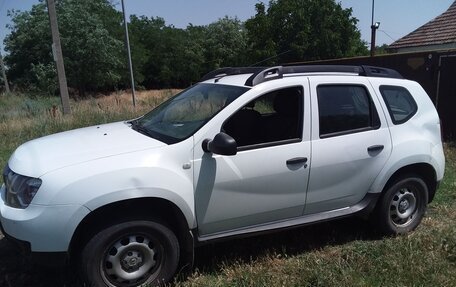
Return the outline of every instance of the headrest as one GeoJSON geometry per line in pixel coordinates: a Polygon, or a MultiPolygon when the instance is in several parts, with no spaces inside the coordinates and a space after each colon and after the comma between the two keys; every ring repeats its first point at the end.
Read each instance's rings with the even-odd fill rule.
{"type": "Polygon", "coordinates": [[[290,89],[281,90],[278,92],[274,99],[273,107],[275,111],[279,114],[284,115],[289,115],[296,114],[299,107],[299,97],[301,94],[301,90],[298,88],[288,88],[290,89]]]}

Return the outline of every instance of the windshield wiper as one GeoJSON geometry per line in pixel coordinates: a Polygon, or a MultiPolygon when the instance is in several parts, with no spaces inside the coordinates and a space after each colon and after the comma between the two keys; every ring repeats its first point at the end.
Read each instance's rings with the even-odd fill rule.
{"type": "Polygon", "coordinates": [[[150,131],[145,127],[139,124],[138,120],[130,121],[132,129],[152,138],[154,138],[154,137],[150,131]]]}

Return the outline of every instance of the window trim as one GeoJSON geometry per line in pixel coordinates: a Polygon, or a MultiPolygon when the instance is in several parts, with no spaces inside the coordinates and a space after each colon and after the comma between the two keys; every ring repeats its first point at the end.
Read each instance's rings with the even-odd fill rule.
{"type": "Polygon", "coordinates": [[[251,145],[247,145],[239,147],[237,147],[237,151],[240,152],[252,150],[265,148],[277,146],[286,145],[296,143],[298,143],[302,141],[302,138],[291,138],[293,139],[288,139],[284,140],[276,141],[251,145]]]}
{"type": "Polygon", "coordinates": [[[361,84],[357,83],[328,83],[330,84],[324,83],[326,84],[320,84],[316,86],[316,94],[318,117],[318,124],[319,138],[324,139],[333,137],[346,135],[375,130],[378,130],[381,126],[381,120],[376,106],[372,96],[368,89],[366,85],[361,84]],[[369,110],[371,118],[371,122],[374,123],[375,117],[379,123],[374,126],[365,127],[335,132],[323,134],[321,134],[320,123],[320,115],[318,97],[318,89],[321,87],[334,87],[334,86],[338,87],[342,87],[346,86],[351,87],[359,87],[364,89],[368,97],[369,103],[369,110]],[[373,109],[374,113],[371,113],[373,109]]]}
{"type": "Polygon", "coordinates": [[[402,86],[390,85],[383,85],[379,86],[380,95],[381,94],[389,113],[391,119],[394,125],[399,125],[404,123],[411,119],[417,112],[418,110],[418,106],[414,98],[408,89],[402,86]],[[396,120],[393,115],[393,111],[391,109],[390,105],[383,92],[384,88],[394,88],[398,90],[405,90],[412,101],[411,103],[413,106],[413,112],[408,115],[408,116],[401,120],[396,120]]]}
{"type": "Polygon", "coordinates": [[[379,129],[380,125],[379,127],[369,127],[353,129],[345,131],[336,132],[320,135],[320,139],[324,139],[333,137],[346,135],[355,134],[357,133],[371,131],[379,129]]]}

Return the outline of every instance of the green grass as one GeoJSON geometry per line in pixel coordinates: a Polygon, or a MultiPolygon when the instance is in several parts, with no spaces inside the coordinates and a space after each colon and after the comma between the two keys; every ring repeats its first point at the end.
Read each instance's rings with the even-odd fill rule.
{"type": "MultiPolygon", "coordinates": [[[[447,161],[445,178],[420,227],[415,231],[407,235],[394,237],[383,237],[370,230],[368,223],[361,219],[353,218],[324,223],[285,232],[281,232],[269,235],[209,245],[196,249],[196,268],[191,275],[174,283],[177,287],[198,286],[456,286],[456,146],[452,144],[445,144],[445,152],[447,161]]],[[[73,111],[71,116],[62,116],[58,110],[53,112],[53,106],[59,107],[59,98],[32,99],[22,95],[0,95],[0,166],[4,166],[7,160],[16,147],[28,140],[48,134],[79,127],[132,118],[144,113],[173,93],[169,91],[148,93],[139,97],[137,110],[132,110],[129,95],[116,94],[112,96],[71,103],[73,111]]],[[[71,282],[66,282],[65,286],[78,286],[71,282]]]]}

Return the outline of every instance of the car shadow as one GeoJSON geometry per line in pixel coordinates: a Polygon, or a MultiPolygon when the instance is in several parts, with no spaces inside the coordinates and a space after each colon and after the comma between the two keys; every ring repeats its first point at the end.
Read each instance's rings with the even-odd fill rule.
{"type": "Polygon", "coordinates": [[[19,249],[11,242],[5,238],[0,234],[0,286],[9,287],[14,287],[18,286],[25,287],[47,287],[62,286],[71,287],[82,286],[77,279],[68,266],[59,266],[56,268],[47,268],[33,264],[30,258],[26,257],[20,253],[19,249]]]}
{"type": "Polygon", "coordinates": [[[274,256],[281,255],[292,256],[319,249],[326,246],[331,246],[342,245],[349,242],[357,240],[378,240],[382,239],[382,235],[378,232],[374,230],[368,221],[358,217],[353,217],[327,222],[321,223],[265,235],[227,241],[206,245],[196,249],[195,260],[195,267],[201,274],[216,272],[230,264],[238,264],[244,262],[251,262],[263,257],[273,254],[274,256]]]}
{"type": "MultiPolygon", "coordinates": [[[[378,240],[382,238],[377,232],[373,231],[368,222],[360,218],[354,217],[311,225],[299,228],[241,239],[236,239],[210,244],[197,248],[195,254],[195,269],[201,274],[217,272],[228,265],[254,261],[259,258],[273,254],[274,256],[281,255],[292,256],[329,246],[341,245],[356,240],[378,240]]],[[[13,244],[0,236],[0,286],[10,287],[15,286],[45,287],[61,286],[70,287],[83,286],[77,275],[75,269],[68,266],[61,266],[57,268],[44,267],[33,264],[30,258],[24,257],[13,244]]],[[[179,276],[179,281],[185,281],[185,276],[179,276]]]]}

